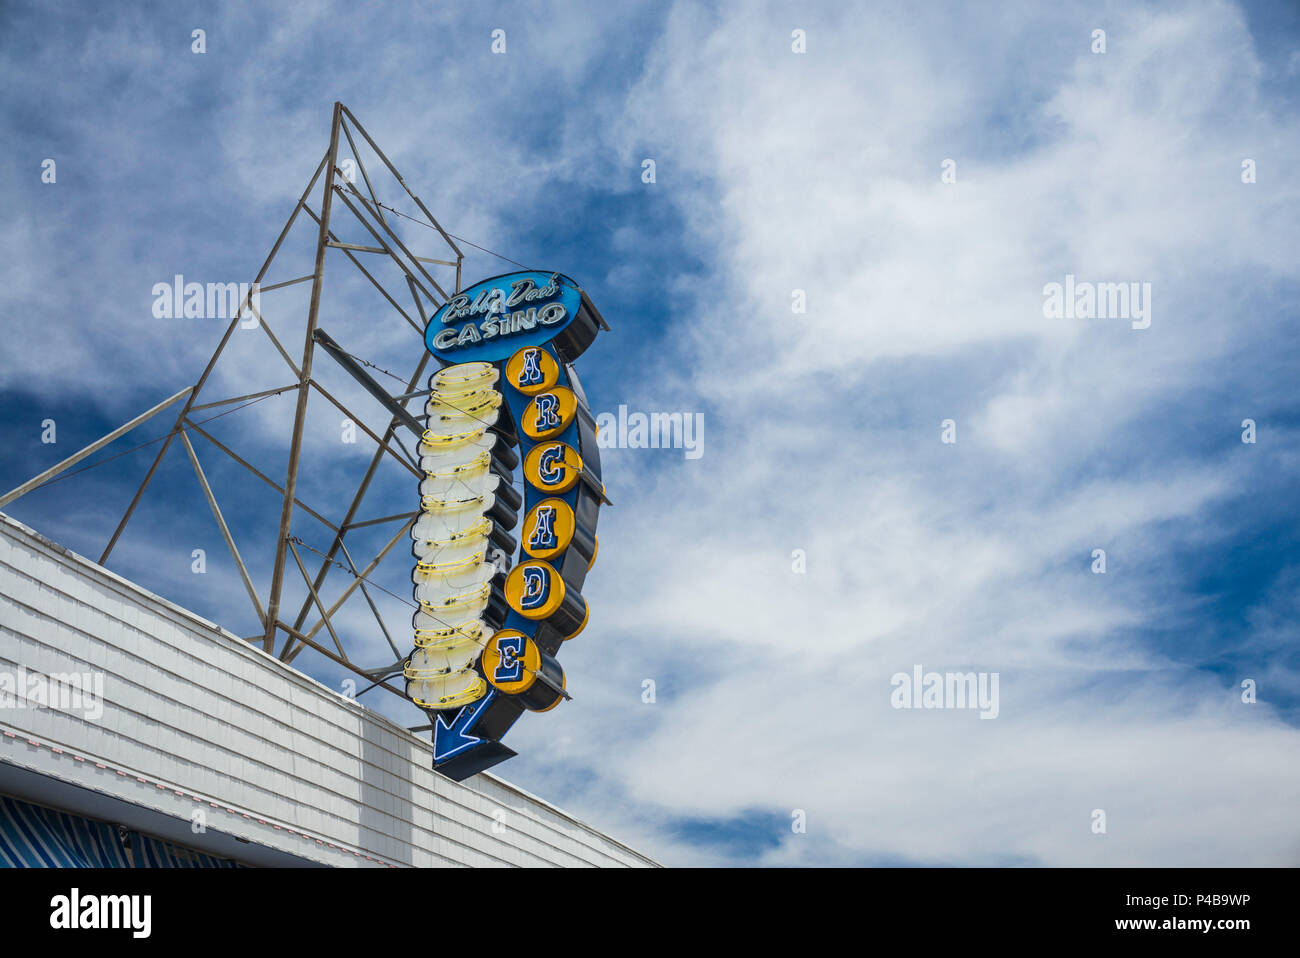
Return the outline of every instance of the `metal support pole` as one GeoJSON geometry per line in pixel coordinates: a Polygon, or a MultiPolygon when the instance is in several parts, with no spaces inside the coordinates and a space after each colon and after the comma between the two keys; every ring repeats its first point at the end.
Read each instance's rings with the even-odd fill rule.
{"type": "MultiPolygon", "coordinates": [[[[400,659],[402,655],[392,638],[379,610],[363,580],[360,589],[376,620],[385,638],[396,656],[400,659]]],[[[359,574],[356,566],[345,544],[341,542],[341,546],[344,557],[353,575],[359,574]]]]}
{"type": "Polygon", "coordinates": [[[347,656],[329,618],[329,614],[325,610],[324,606],[315,590],[312,586],[310,578],[298,552],[292,538],[288,540],[288,545],[309,591],[311,597],[320,613],[340,656],[346,661],[347,656]]]}
{"type": "Polygon", "coordinates": [[[396,418],[419,438],[423,436],[424,426],[377,382],[336,342],[322,329],[315,330],[316,340],[336,362],[347,372],[373,397],[383,405],[396,418]]]}
{"type": "Polygon", "coordinates": [[[386,451],[416,477],[422,479],[424,474],[417,468],[418,462],[408,455],[409,459],[405,459],[367,426],[360,419],[316,381],[313,379],[308,382],[323,397],[333,405],[380,446],[382,450],[386,451]]]}
{"type": "Polygon", "coordinates": [[[59,474],[138,426],[163,410],[194,391],[194,386],[186,388],[66,459],[6,494],[0,498],[0,509],[59,474]]]}
{"type": "MultiPolygon", "coordinates": [[[[370,673],[359,668],[354,664],[339,657],[336,653],[321,645],[284,622],[278,622],[277,626],[284,631],[293,639],[300,642],[354,673],[368,680],[374,679],[370,673]]],[[[384,682],[374,683],[406,701],[410,701],[404,692],[384,682]]]]}
{"type": "Polygon", "coordinates": [[[263,650],[269,653],[273,650],[285,569],[287,538],[290,529],[308,396],[314,345],[313,332],[316,326],[321,298],[336,166],[339,142],[342,103],[335,101],[329,149],[326,160],[326,172],[314,271],[298,396],[281,517],[278,531],[263,650]]]}
{"type": "MultiPolygon", "coordinates": [[[[201,435],[223,452],[279,493],[284,495],[284,489],[206,431],[192,421],[187,419],[186,423],[187,427],[201,435]]],[[[338,527],[299,499],[295,498],[295,504],[333,532],[338,532],[338,527]]]]}
{"type": "MultiPolygon", "coordinates": [[[[414,523],[414,519],[402,526],[394,536],[365,568],[361,573],[357,574],[331,606],[328,611],[328,615],[333,615],[360,585],[364,579],[369,576],[393,547],[400,541],[407,536],[414,523]]],[[[318,621],[307,631],[306,635],[309,639],[314,636],[324,624],[324,619],[318,621]]],[[[286,656],[282,654],[281,659],[290,663],[299,650],[295,649],[286,656]]]]}
{"type": "Polygon", "coordinates": [[[180,436],[210,508],[216,521],[255,609],[260,622],[265,625],[266,615],[258,597],[256,591],[217,502],[199,462],[188,435],[182,429],[180,436]]]}
{"type": "MultiPolygon", "coordinates": [[[[384,287],[361,263],[349,249],[343,248],[340,249],[375,288],[412,327],[416,332],[422,335],[424,330],[401,308],[384,287]]],[[[319,223],[321,221],[309,207],[305,207],[306,213],[319,223]]],[[[336,236],[331,230],[330,235],[331,241],[338,240],[336,236]]],[[[400,260],[394,259],[395,263],[400,267],[405,269],[400,260]]]]}

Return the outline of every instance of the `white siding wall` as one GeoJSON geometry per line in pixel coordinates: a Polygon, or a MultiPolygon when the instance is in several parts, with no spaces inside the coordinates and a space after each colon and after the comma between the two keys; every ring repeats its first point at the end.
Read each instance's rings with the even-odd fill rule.
{"type": "Polygon", "coordinates": [[[648,865],[651,861],[542,801],[485,773],[459,784],[432,773],[430,744],[263,653],[231,634],[50,542],[0,513],[0,671],[104,672],[104,715],[97,721],[54,709],[0,709],[0,758],[188,820],[202,806],[212,828],[331,864],[423,866],[472,865],[648,865]],[[506,829],[498,835],[492,829],[494,811],[504,810],[506,829]]]}

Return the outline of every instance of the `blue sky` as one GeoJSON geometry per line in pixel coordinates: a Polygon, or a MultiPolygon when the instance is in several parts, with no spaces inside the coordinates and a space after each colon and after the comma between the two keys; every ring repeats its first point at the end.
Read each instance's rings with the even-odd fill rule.
{"type": "MultiPolygon", "coordinates": [[[[178,273],[197,282],[250,281],[327,146],[332,101],[345,101],[449,231],[527,265],[562,270],[583,283],[613,327],[579,364],[593,409],[704,413],[705,455],[688,461],[679,450],[607,449],[602,457],[614,507],[601,516],[601,557],[586,590],[593,621],[562,657],[576,701],[516,725],[503,775],[672,864],[1298,864],[1300,565],[1297,346],[1300,17],[1290,4],[1007,4],[973,11],[941,4],[527,4],[100,7],[11,3],[0,12],[0,75],[4,88],[0,269],[5,335],[0,374],[0,487],[10,488],[194,380],[225,329],[219,319],[156,320],[151,288],[178,273]],[[913,668],[999,672],[1000,717],[890,708],[890,676],[913,668]],[[1044,317],[1043,286],[1065,280],[1151,283],[1152,323],[1044,317]],[[57,444],[40,443],[42,420],[57,421],[57,444]],[[1090,571],[1096,548],[1107,551],[1106,575],[1090,571]],[[1257,443],[1240,442],[1245,418],[1256,421],[1257,443]],[[1105,836],[1089,828],[1097,808],[1110,820],[1105,836]],[[192,30],[205,29],[206,53],[191,52],[192,30]],[[57,182],[41,183],[44,159],[56,160],[57,182]],[[491,53],[494,29],[506,30],[506,53],[491,53]],[[1256,682],[1258,702],[1240,701],[1244,679],[1256,682]]],[[[109,566],[243,636],[256,630],[249,606],[181,448],[173,447],[109,566]],[[208,573],[191,573],[193,548],[206,549],[208,573]]],[[[151,446],[29,495],[8,511],[76,551],[96,558],[153,454],[151,446]]],[[[421,345],[337,253],[330,256],[321,325],[348,349],[405,378],[421,345]]],[[[196,447],[259,587],[268,581],[279,500],[197,437],[196,447]]],[[[340,444],[338,414],[312,402],[301,498],[338,520],[370,450],[340,444]]],[[[213,422],[213,433],[281,481],[293,399],[281,396],[213,422]]],[[[256,332],[238,331],[206,399],[288,384],[292,376],[256,332]]],[[[296,360],[306,305],[305,286],[264,294],[265,315],[296,360]]],[[[413,507],[410,474],[386,469],[362,512],[375,517],[413,507]]],[[[314,231],[298,226],[268,282],[308,273],[314,231]]],[[[362,602],[349,604],[348,639],[380,659],[386,647],[362,602]]],[[[334,369],[320,374],[372,426],[383,417],[334,369]]],[[[405,595],[410,560],[399,545],[375,579],[405,595]]],[[[167,430],[166,414],[95,457],[104,459],[167,430]]],[[[467,249],[466,283],[512,267],[467,249]]],[[[407,725],[422,719],[393,696],[362,699],[407,725]]],[[[294,663],[335,687],[342,673],[306,654],[294,663]]],[[[302,516],[294,531],[322,549],[326,530],[302,516]]],[[[358,535],[355,557],[383,546],[384,527],[358,535]]],[[[402,236],[436,254],[427,231],[402,223],[402,236]]],[[[392,181],[379,198],[409,211],[392,181]]]]}

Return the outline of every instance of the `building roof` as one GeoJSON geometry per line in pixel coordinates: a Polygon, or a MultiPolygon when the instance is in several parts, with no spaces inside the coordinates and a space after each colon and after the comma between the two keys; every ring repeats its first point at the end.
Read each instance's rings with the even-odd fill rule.
{"type": "Polygon", "coordinates": [[[185,825],[196,848],[205,834],[260,845],[270,860],[286,855],[319,864],[401,866],[480,865],[655,865],[652,860],[528,792],[485,772],[458,784],[432,771],[432,744],[214,624],[138,586],[0,513],[0,671],[101,676],[102,715],[81,700],[80,708],[20,707],[0,709],[0,762],[12,765],[10,777],[30,772],[78,790],[63,795],[95,793],[185,825]]]}

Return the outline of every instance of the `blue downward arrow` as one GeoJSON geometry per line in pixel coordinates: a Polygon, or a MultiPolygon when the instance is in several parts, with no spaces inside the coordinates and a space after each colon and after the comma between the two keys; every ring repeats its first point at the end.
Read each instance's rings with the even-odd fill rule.
{"type": "Polygon", "coordinates": [[[434,728],[434,761],[435,765],[480,743],[483,740],[468,733],[483,711],[495,697],[496,690],[492,688],[484,698],[477,703],[464,706],[456,712],[450,724],[446,723],[441,713],[436,718],[434,728]]]}

